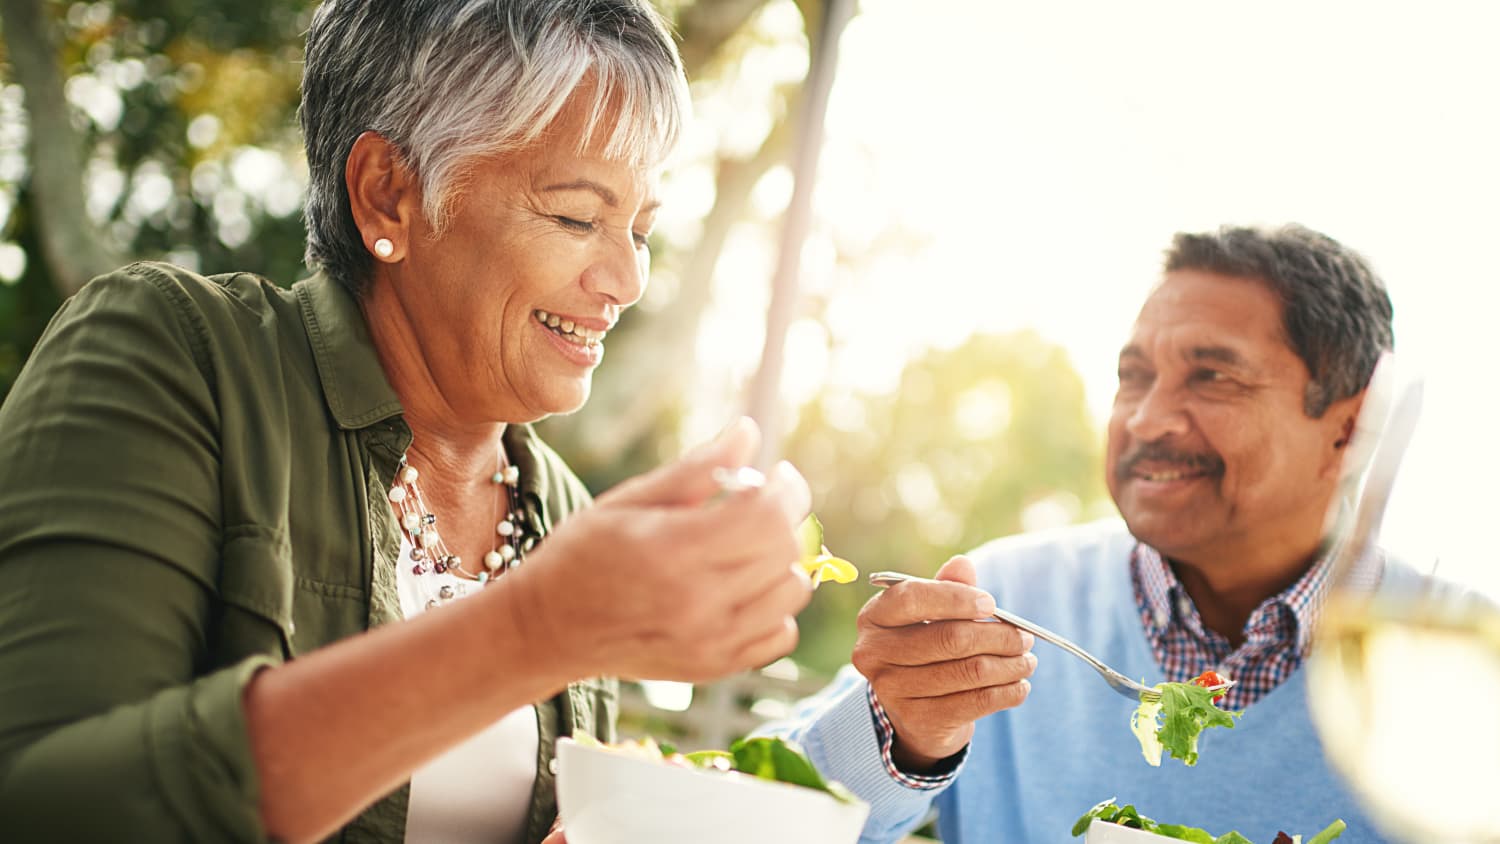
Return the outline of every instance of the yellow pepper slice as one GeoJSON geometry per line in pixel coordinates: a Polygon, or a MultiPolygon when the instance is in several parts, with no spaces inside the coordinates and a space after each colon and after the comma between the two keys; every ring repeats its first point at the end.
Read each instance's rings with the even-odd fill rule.
{"type": "Polygon", "coordinates": [[[836,583],[845,584],[852,582],[858,577],[858,569],[851,563],[841,558],[835,557],[825,552],[809,560],[805,559],[800,563],[815,585],[831,580],[836,583]]]}
{"type": "Polygon", "coordinates": [[[822,543],[823,533],[822,525],[815,515],[810,514],[799,527],[798,534],[802,552],[800,564],[815,586],[826,581],[844,584],[854,581],[858,576],[858,569],[846,560],[833,556],[822,543]]]}

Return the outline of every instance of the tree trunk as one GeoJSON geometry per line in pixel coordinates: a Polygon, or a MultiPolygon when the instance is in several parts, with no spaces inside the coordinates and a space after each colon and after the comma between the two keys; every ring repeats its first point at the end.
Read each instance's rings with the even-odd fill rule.
{"type": "Polygon", "coordinates": [[[92,277],[111,268],[117,261],[104,246],[104,233],[89,220],[85,210],[83,177],[83,137],[73,124],[64,89],[56,39],[45,0],[0,0],[5,42],[15,78],[24,91],[28,119],[28,155],[30,163],[30,192],[35,204],[36,228],[48,272],[64,298],[75,292],[92,277]]]}
{"type": "Polygon", "coordinates": [[[794,190],[785,214],[777,264],[771,283],[772,289],[760,367],[753,378],[747,398],[747,414],[758,422],[763,433],[756,465],[764,470],[778,456],[783,432],[780,388],[786,336],[797,307],[801,258],[806,236],[812,222],[812,196],[816,183],[827,106],[837,66],[840,40],[844,29],[854,13],[854,0],[827,0],[815,27],[809,17],[807,25],[810,42],[810,65],[799,107],[799,135],[793,163],[794,190]]]}

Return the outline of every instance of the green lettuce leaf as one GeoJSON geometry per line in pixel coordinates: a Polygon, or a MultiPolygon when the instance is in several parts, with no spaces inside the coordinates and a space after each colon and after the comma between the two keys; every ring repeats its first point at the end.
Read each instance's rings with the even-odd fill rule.
{"type": "Polygon", "coordinates": [[[1226,712],[1213,703],[1213,694],[1207,689],[1192,683],[1160,683],[1155,688],[1161,692],[1160,727],[1156,735],[1162,746],[1172,756],[1193,767],[1198,759],[1198,740],[1203,730],[1213,727],[1234,728],[1234,718],[1242,716],[1243,712],[1226,712]]]}
{"type": "Polygon", "coordinates": [[[756,737],[738,740],[731,745],[729,753],[733,761],[733,769],[765,779],[799,785],[825,792],[844,802],[856,802],[857,798],[841,783],[825,780],[797,745],[777,737],[756,737]]]}
{"type": "Polygon", "coordinates": [[[1197,828],[1171,824],[1158,824],[1154,830],[1157,834],[1176,839],[1191,842],[1195,844],[1216,844],[1216,839],[1207,831],[1197,828]]]}

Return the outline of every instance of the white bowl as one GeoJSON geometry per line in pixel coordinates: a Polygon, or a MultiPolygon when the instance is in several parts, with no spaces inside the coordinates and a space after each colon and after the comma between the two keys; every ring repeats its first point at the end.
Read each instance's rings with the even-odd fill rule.
{"type": "Polygon", "coordinates": [[[1094,819],[1088,828],[1084,840],[1084,844],[1152,844],[1175,839],[1149,832],[1094,819]]]}
{"type": "Polygon", "coordinates": [[[846,803],[815,789],[759,779],[750,775],[700,771],[581,745],[566,738],[558,740],[557,799],[568,844],[766,844],[854,844],[858,839],[870,807],[864,803],[846,803]]]}

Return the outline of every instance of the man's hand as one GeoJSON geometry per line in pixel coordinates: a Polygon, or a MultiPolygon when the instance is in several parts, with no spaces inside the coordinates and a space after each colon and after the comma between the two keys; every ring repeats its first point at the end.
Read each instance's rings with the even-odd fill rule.
{"type": "Polygon", "coordinates": [[[1003,622],[985,621],[996,606],[992,597],[976,587],[974,564],[965,556],[950,559],[936,575],[940,583],[907,582],[894,585],[870,600],[860,612],[852,663],[868,680],[895,728],[894,759],[903,770],[918,774],[962,749],[971,739],[977,718],[1021,704],[1030,690],[1028,678],[1036,666],[1031,635],[1003,622]]]}

